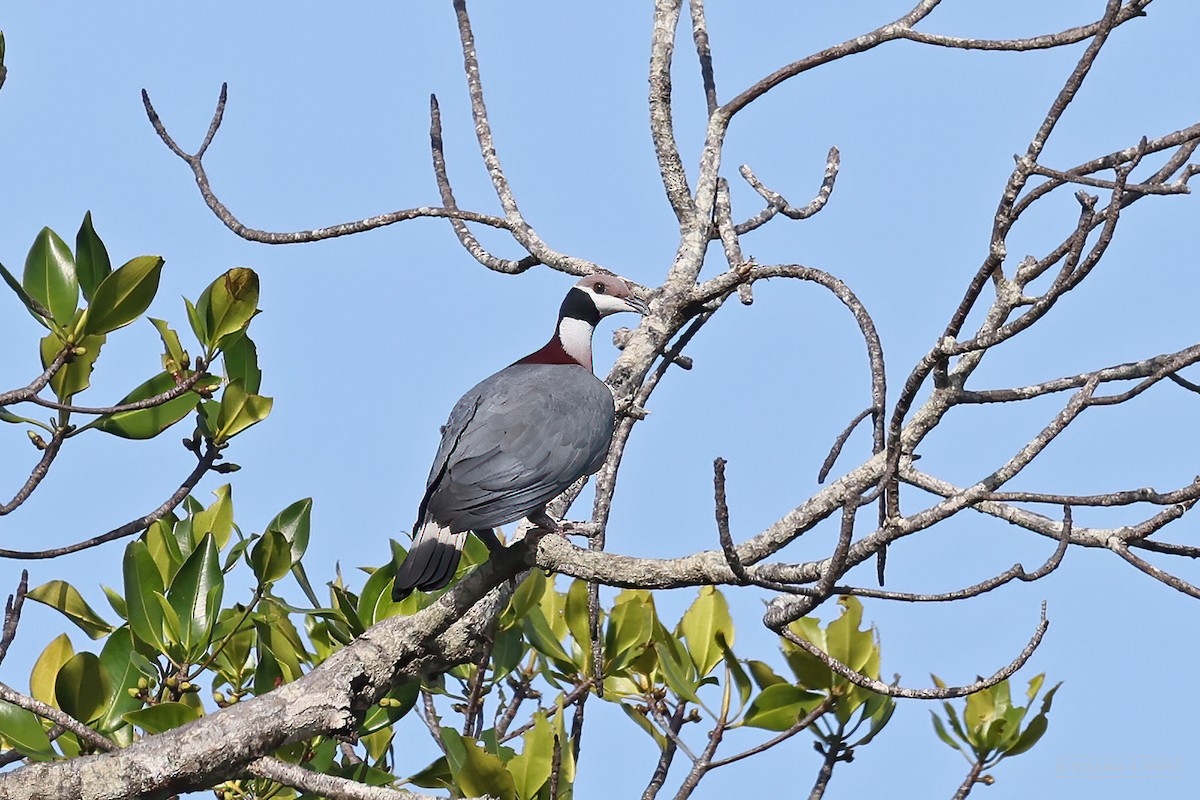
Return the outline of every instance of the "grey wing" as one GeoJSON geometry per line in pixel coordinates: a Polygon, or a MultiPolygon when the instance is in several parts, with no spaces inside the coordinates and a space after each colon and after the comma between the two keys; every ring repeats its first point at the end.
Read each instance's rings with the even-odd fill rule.
{"type": "Polygon", "coordinates": [[[429,517],[456,530],[488,528],[514,521],[542,506],[576,480],[597,470],[608,452],[614,426],[612,394],[607,387],[584,368],[559,365],[514,365],[484,381],[459,402],[446,428],[430,480],[424,511],[429,517]]]}

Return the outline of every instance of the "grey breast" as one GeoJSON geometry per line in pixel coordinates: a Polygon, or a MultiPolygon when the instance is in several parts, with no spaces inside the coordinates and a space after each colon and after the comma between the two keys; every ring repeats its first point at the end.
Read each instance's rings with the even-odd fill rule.
{"type": "Polygon", "coordinates": [[[547,503],[576,480],[599,469],[607,453],[614,428],[614,404],[610,389],[587,369],[573,365],[515,364],[482,381],[457,402],[443,431],[442,440],[428,479],[423,515],[456,531],[494,527],[522,518],[547,503]]]}

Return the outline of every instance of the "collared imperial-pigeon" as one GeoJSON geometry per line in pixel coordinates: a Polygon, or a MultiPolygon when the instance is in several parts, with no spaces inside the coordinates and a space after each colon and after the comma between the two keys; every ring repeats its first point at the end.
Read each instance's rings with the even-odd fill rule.
{"type": "Polygon", "coordinates": [[[492,548],[500,545],[492,529],[525,517],[542,518],[546,504],[577,480],[598,470],[607,456],[614,428],[614,401],[609,387],[593,375],[591,343],[595,325],[605,315],[626,311],[646,314],[647,308],[621,277],[596,273],[579,281],[568,293],[561,306],[556,331],[545,346],[480,382],[456,403],[445,426],[420,505],[411,549],[398,569],[392,595],[398,601],[415,590],[429,592],[446,586],[454,577],[468,532],[473,532],[492,548]]]}

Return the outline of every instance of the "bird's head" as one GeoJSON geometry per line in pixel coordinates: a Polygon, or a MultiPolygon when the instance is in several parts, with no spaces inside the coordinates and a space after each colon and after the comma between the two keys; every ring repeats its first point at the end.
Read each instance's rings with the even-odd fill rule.
{"type": "Polygon", "coordinates": [[[629,283],[616,275],[601,273],[597,273],[584,277],[572,287],[571,294],[577,296],[577,302],[587,301],[595,308],[599,318],[613,313],[624,312],[633,312],[643,315],[649,313],[647,304],[635,296],[629,283]]]}

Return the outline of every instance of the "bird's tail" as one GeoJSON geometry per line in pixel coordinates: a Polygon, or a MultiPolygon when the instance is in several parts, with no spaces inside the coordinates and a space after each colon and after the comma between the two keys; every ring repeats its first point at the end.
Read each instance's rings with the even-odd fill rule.
{"type": "Polygon", "coordinates": [[[468,532],[452,533],[449,527],[440,526],[435,521],[426,521],[418,530],[405,560],[398,568],[392,594],[393,600],[401,600],[411,594],[414,589],[424,592],[433,591],[444,587],[454,578],[468,532]]]}

